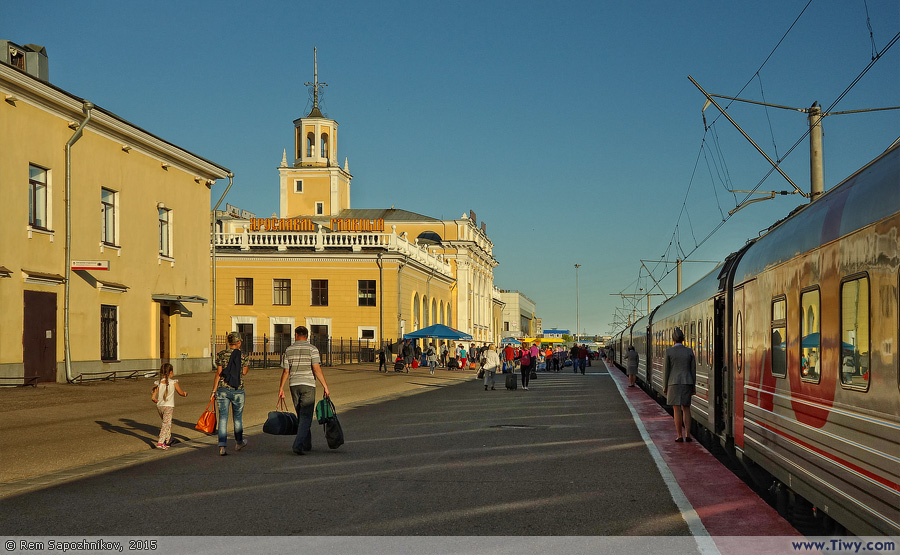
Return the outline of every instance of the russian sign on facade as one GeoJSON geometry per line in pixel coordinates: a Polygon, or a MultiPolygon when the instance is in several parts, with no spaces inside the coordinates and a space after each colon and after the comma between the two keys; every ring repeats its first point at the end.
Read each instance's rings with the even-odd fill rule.
{"type": "MultiPolygon", "coordinates": [[[[249,231],[287,231],[310,232],[316,231],[315,223],[307,218],[300,219],[266,218],[251,218],[249,231]]],[[[384,219],[368,219],[346,218],[344,219],[331,219],[331,230],[338,232],[384,232],[384,219]]]]}

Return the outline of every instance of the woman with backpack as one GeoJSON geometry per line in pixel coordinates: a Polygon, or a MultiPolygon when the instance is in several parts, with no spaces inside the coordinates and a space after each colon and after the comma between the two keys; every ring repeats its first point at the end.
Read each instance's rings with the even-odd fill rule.
{"type": "Polygon", "coordinates": [[[521,353],[520,363],[520,367],[522,379],[523,389],[527,391],[531,370],[531,354],[529,349],[523,349],[521,353]]]}
{"type": "Polygon", "coordinates": [[[227,337],[228,348],[224,349],[217,354],[216,361],[217,367],[213,390],[211,397],[216,399],[218,408],[218,437],[219,455],[223,456],[227,455],[226,449],[227,443],[227,423],[230,406],[232,410],[234,433],[237,451],[247,445],[247,441],[243,436],[242,416],[245,399],[243,376],[247,374],[249,369],[249,356],[243,354],[241,350],[242,341],[239,332],[230,332],[227,337]]]}

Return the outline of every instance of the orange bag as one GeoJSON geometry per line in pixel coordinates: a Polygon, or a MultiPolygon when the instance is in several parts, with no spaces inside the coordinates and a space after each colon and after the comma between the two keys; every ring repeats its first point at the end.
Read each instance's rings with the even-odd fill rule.
{"type": "Polygon", "coordinates": [[[212,405],[213,399],[210,399],[205,411],[202,414],[194,428],[207,434],[211,434],[215,432],[217,428],[217,418],[214,410],[210,410],[210,406],[212,405]]]}

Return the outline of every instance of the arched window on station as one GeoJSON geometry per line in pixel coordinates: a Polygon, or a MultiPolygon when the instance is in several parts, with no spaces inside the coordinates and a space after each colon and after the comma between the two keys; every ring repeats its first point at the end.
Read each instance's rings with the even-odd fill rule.
{"type": "Polygon", "coordinates": [[[427,296],[423,296],[422,311],[423,316],[422,323],[422,327],[426,327],[430,325],[429,322],[429,302],[427,296]]]}
{"type": "Polygon", "coordinates": [[[306,156],[310,159],[313,155],[315,143],[315,136],[313,132],[309,132],[307,135],[307,152],[306,156]]]}
{"type": "Polygon", "coordinates": [[[432,298],[431,311],[431,316],[432,324],[436,324],[441,322],[436,320],[438,315],[437,311],[437,307],[436,300],[432,298]]]}
{"type": "Polygon", "coordinates": [[[413,332],[421,328],[420,311],[420,301],[418,293],[415,293],[413,300],[413,332]]]}
{"type": "Polygon", "coordinates": [[[321,133],[321,158],[328,158],[328,142],[329,138],[327,133],[321,133]]]}

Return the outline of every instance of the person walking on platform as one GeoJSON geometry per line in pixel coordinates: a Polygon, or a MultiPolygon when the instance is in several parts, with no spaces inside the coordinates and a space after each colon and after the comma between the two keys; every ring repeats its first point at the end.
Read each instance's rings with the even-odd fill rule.
{"type": "Polygon", "coordinates": [[[503,351],[505,362],[505,372],[513,372],[514,370],[515,349],[513,348],[512,344],[508,344],[503,351]]]}
{"type": "Polygon", "coordinates": [[[441,342],[440,351],[440,364],[443,368],[447,366],[449,349],[446,342],[441,342]]]}
{"type": "Polygon", "coordinates": [[[629,345],[628,349],[625,356],[626,360],[626,372],[629,379],[629,387],[635,387],[635,383],[636,379],[639,360],[639,357],[633,345],[629,345]]]}
{"type": "Polygon", "coordinates": [[[520,358],[520,366],[523,388],[523,389],[527,391],[530,377],[531,367],[531,357],[529,349],[523,349],[520,358]]]}
{"type": "Polygon", "coordinates": [[[493,344],[490,344],[485,351],[483,368],[485,373],[484,382],[485,391],[489,388],[494,391],[495,387],[495,373],[501,367],[500,358],[493,344]]]}
{"type": "Polygon", "coordinates": [[[293,403],[298,417],[298,430],[292,447],[294,454],[303,455],[305,451],[311,451],[311,436],[310,431],[316,399],[316,380],[322,383],[325,397],[330,397],[330,392],[320,365],[320,351],[308,341],[308,329],[304,326],[298,326],[295,330],[295,341],[285,351],[282,361],[283,372],[280,381],[278,393],[278,399],[283,400],[285,396],[284,389],[285,384],[290,377],[289,385],[293,403]]]}
{"type": "Polygon", "coordinates": [[[379,364],[378,368],[379,374],[384,367],[384,372],[387,373],[387,368],[386,364],[387,356],[386,351],[388,347],[384,346],[379,350],[378,355],[379,364]]]}
{"type": "Polygon", "coordinates": [[[401,353],[406,371],[408,372],[413,360],[414,352],[413,348],[410,344],[410,342],[408,339],[403,342],[401,353]]]}
{"type": "Polygon", "coordinates": [[[574,343],[569,353],[569,357],[572,361],[573,365],[573,373],[577,374],[578,370],[578,355],[579,349],[577,343],[574,343]]]}
{"type": "Polygon", "coordinates": [[[685,336],[682,330],[676,327],[672,335],[674,345],[666,350],[663,380],[664,388],[663,392],[667,399],[667,404],[673,407],[674,418],[676,430],[676,442],[693,441],[690,436],[691,420],[690,406],[692,396],[695,392],[696,374],[696,359],[692,350],[684,345],[685,336]]]}
{"type": "Polygon", "coordinates": [[[178,380],[174,378],[174,369],[171,363],[162,363],[158,377],[152,392],[151,399],[157,406],[162,422],[157,448],[165,450],[169,448],[171,441],[171,427],[174,408],[174,398],[176,391],[181,397],[186,397],[187,393],[178,385],[178,380]]]}
{"type": "Polygon", "coordinates": [[[578,363],[579,369],[582,375],[585,375],[585,370],[587,362],[588,356],[588,350],[586,345],[582,344],[578,350],[578,363]]]}
{"type": "Polygon", "coordinates": [[[428,365],[430,369],[430,374],[434,375],[437,362],[437,354],[433,343],[430,343],[425,353],[428,365]]]}
{"type": "Polygon", "coordinates": [[[227,336],[228,347],[217,354],[216,361],[217,366],[211,398],[215,398],[218,408],[218,437],[219,455],[226,456],[227,434],[227,423],[230,406],[232,411],[234,434],[237,450],[241,450],[248,443],[243,436],[242,416],[245,400],[245,394],[243,378],[249,371],[249,355],[241,352],[242,341],[240,333],[232,331],[227,336]]]}

